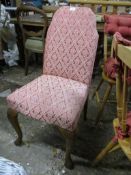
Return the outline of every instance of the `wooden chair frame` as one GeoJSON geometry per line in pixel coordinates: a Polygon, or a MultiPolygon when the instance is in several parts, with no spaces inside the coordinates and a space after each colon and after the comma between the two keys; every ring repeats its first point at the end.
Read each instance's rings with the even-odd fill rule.
{"type": "MultiPolygon", "coordinates": [[[[127,81],[127,75],[128,69],[127,65],[123,63],[124,71],[124,78],[122,78],[123,76],[123,74],[121,70],[119,69],[117,73],[116,82],[116,91],[117,109],[117,117],[118,118],[114,119],[113,123],[115,135],[111,141],[108,144],[98,155],[95,159],[93,163],[93,165],[95,165],[99,163],[108,153],[110,153],[115,150],[121,148],[122,150],[130,161],[131,161],[131,137],[129,136],[130,137],[119,138],[117,134],[117,128],[119,128],[120,127],[123,134],[127,135],[127,127],[126,123],[127,115],[127,88],[128,90],[127,81]]],[[[114,45],[116,54],[117,54],[117,43],[114,45]]],[[[120,59],[117,56],[118,60],[120,59]]]]}
{"type": "MultiPolygon", "coordinates": [[[[113,85],[117,84],[116,83],[116,81],[108,77],[105,73],[103,67],[105,66],[102,66],[102,77],[97,87],[92,96],[93,99],[96,94],[96,98],[99,105],[99,109],[96,119],[95,124],[97,125],[99,122],[102,116],[102,114],[104,110],[105,104],[106,106],[107,101],[112,89],[113,85]],[[99,91],[104,81],[107,82],[108,85],[107,86],[106,90],[102,99],[100,99],[99,91]]],[[[107,60],[108,56],[108,34],[104,33],[104,64],[107,60]]],[[[111,55],[109,56],[113,57],[113,43],[110,50],[111,55]]]]}
{"type": "Polygon", "coordinates": [[[100,5],[102,6],[102,10],[101,13],[107,13],[107,6],[112,6],[113,10],[114,11],[108,13],[114,13],[116,14],[118,11],[117,12],[118,7],[125,7],[127,12],[128,10],[128,8],[131,7],[131,2],[127,2],[127,1],[125,2],[121,1],[123,2],[119,1],[120,2],[116,1],[117,2],[110,0],[98,0],[100,1],[96,0],[69,0],[69,3],[72,4],[77,4],[86,6],[90,6],[90,7],[96,14],[96,6],[100,5]]]}
{"type": "MultiPolygon", "coordinates": [[[[47,29],[48,24],[48,20],[44,11],[35,7],[31,6],[22,5],[17,8],[16,16],[17,14],[17,20],[20,27],[21,33],[22,31],[23,44],[25,43],[27,38],[30,37],[42,37],[43,45],[44,45],[45,36],[47,29]],[[38,31],[36,30],[37,31],[32,31],[30,30],[32,29],[28,30],[24,27],[26,26],[27,28],[28,24],[27,25],[23,23],[22,24],[22,19],[23,17],[28,15],[31,11],[32,12],[36,14],[40,14],[42,16],[43,20],[43,26],[40,30],[38,27],[38,31]]],[[[28,73],[28,69],[29,57],[29,51],[24,47],[25,63],[25,75],[29,74],[28,73]]],[[[43,53],[43,51],[41,52],[37,52],[39,53],[43,53]]],[[[35,25],[34,27],[37,29],[37,28],[35,25]]]]}

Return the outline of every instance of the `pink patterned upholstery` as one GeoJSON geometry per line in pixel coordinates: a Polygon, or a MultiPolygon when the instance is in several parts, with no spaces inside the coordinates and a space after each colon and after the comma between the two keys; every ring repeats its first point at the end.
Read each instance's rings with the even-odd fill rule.
{"type": "Polygon", "coordinates": [[[87,85],[73,80],[67,79],[61,77],[48,75],[43,75],[38,78],[19,89],[18,88],[15,92],[8,96],[7,100],[8,102],[8,106],[19,111],[25,115],[26,115],[35,119],[36,119],[48,122],[48,123],[57,125],[61,127],[69,130],[73,130],[75,127],[77,123],[82,109],[84,104],[87,97],[88,87],[87,85]]]}
{"type": "Polygon", "coordinates": [[[112,35],[116,33],[114,32],[118,32],[121,33],[124,37],[128,37],[131,36],[131,15],[126,15],[122,16],[118,15],[105,15],[104,18],[105,21],[104,32],[112,35]]]}
{"type": "Polygon", "coordinates": [[[71,131],[75,129],[88,94],[89,85],[90,83],[97,46],[98,36],[96,29],[96,23],[95,16],[92,11],[88,8],[84,7],[75,8],[65,7],[61,7],[55,14],[52,21],[47,33],[44,60],[44,70],[43,68],[44,75],[43,75],[19,89],[18,89],[7,97],[8,106],[13,109],[35,119],[41,120],[51,124],[54,124],[60,127],[71,131]]]}
{"type": "Polygon", "coordinates": [[[43,68],[44,74],[46,74],[55,75],[75,80],[88,84],[90,83],[92,72],[93,70],[94,60],[96,53],[97,46],[98,36],[96,29],[96,18],[92,11],[89,8],[85,7],[79,8],[77,7],[75,11],[72,6],[71,8],[68,7],[62,7],[56,13],[53,18],[53,20],[48,30],[48,34],[46,40],[45,53],[44,60],[45,58],[44,66],[44,70],[43,68]]]}

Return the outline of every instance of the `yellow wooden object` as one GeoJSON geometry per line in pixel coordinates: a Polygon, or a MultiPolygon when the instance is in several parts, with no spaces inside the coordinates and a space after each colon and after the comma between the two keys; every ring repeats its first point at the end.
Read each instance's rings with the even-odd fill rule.
{"type": "MultiPolygon", "coordinates": [[[[97,114],[95,124],[97,125],[102,117],[102,114],[104,110],[104,108],[110,94],[112,86],[116,84],[116,81],[108,76],[105,72],[104,69],[104,65],[102,68],[102,77],[103,81],[101,80],[93,94],[92,98],[94,98],[95,95],[96,97],[96,99],[99,105],[99,110],[97,114]],[[108,84],[106,91],[104,93],[103,98],[100,98],[99,91],[99,90],[101,87],[103,83],[103,82],[107,82],[108,84]]],[[[131,47],[127,47],[119,44],[118,47],[119,51],[118,53],[118,57],[121,56],[123,62],[129,66],[131,66],[130,58],[131,48],[131,47]]],[[[109,51],[109,47],[108,34],[104,33],[104,64],[105,64],[109,56],[108,51],[109,51]]],[[[113,39],[112,44],[110,50],[111,50],[110,55],[111,59],[113,56],[113,50],[115,49],[116,45],[114,40],[113,39]]]]}
{"type": "Polygon", "coordinates": [[[131,7],[131,2],[129,1],[119,1],[115,0],[117,1],[107,0],[69,0],[69,3],[75,5],[75,4],[80,5],[88,6],[90,8],[96,13],[99,13],[106,14],[104,13],[113,14],[111,13],[116,14],[120,14],[129,12],[129,7],[131,7]],[[101,6],[101,12],[99,8],[99,7],[101,6]]]}
{"type": "Polygon", "coordinates": [[[131,68],[131,47],[127,46],[124,46],[120,44],[118,46],[118,52],[117,53],[118,57],[120,57],[122,62],[127,65],[128,65],[129,68],[131,68]]]}
{"type": "MultiPolygon", "coordinates": [[[[95,125],[97,125],[99,122],[102,116],[102,114],[104,110],[105,105],[111,92],[113,85],[117,84],[116,83],[116,81],[108,76],[105,72],[104,70],[104,66],[102,66],[102,78],[96,89],[93,94],[92,99],[96,94],[96,99],[99,105],[99,109],[96,117],[95,125]],[[100,98],[99,91],[100,87],[102,86],[103,82],[107,82],[108,84],[106,89],[102,98],[100,98]]],[[[108,36],[105,32],[104,35],[104,64],[105,64],[109,55],[108,56],[109,47],[109,43],[108,36]]],[[[113,55],[113,44],[114,44],[112,40],[112,44],[110,50],[110,57],[114,56],[113,55]]]]}
{"type": "MultiPolygon", "coordinates": [[[[130,142],[130,138],[125,138],[123,139],[118,139],[119,146],[120,146],[124,153],[131,162],[131,153],[130,142]]],[[[120,125],[118,118],[116,118],[117,119],[114,119],[113,123],[115,134],[116,132],[116,127],[119,127],[120,125]]]]}
{"type": "Polygon", "coordinates": [[[99,5],[99,4],[104,6],[105,5],[117,6],[121,6],[130,7],[131,6],[131,2],[127,1],[117,1],[107,0],[109,1],[103,0],[69,0],[69,3],[74,4],[93,4],[91,5],[95,4],[93,5],[99,5]]]}
{"type": "Polygon", "coordinates": [[[118,144],[112,148],[109,152],[110,153],[117,150],[118,149],[120,149],[120,145],[118,144]]]}
{"type": "Polygon", "coordinates": [[[127,83],[126,79],[127,77],[128,67],[131,68],[131,59],[129,59],[131,54],[131,47],[127,47],[119,44],[117,45],[113,39],[113,47],[114,47],[117,58],[123,63],[124,71],[124,77],[121,76],[123,76],[121,72],[121,70],[118,70],[116,78],[116,91],[117,109],[117,117],[118,118],[114,119],[113,124],[115,135],[115,136],[104,149],[100,152],[96,158],[93,163],[95,165],[101,160],[109,153],[115,150],[120,147],[129,160],[131,161],[131,137],[127,136],[129,137],[122,138],[118,137],[117,132],[117,128],[119,127],[123,133],[127,134],[126,122],[127,114],[127,83]]]}

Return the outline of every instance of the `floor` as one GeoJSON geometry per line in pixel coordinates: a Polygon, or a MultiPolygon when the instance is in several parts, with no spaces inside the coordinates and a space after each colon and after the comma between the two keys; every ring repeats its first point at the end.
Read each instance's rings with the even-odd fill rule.
{"type": "MultiPolygon", "coordinates": [[[[115,116],[116,110],[116,103],[109,103],[107,104],[103,115],[103,119],[97,128],[94,127],[94,123],[98,108],[96,101],[91,99],[91,95],[99,80],[100,76],[97,76],[93,79],[89,95],[89,102],[87,118],[86,122],[81,119],[79,123],[79,128],[78,133],[74,147],[72,152],[73,156],[73,160],[75,164],[74,170],[69,170],[65,168],[63,164],[64,154],[64,141],[58,131],[54,127],[47,124],[43,122],[33,120],[21,115],[19,117],[21,125],[23,130],[24,138],[24,145],[20,147],[16,147],[13,143],[15,137],[15,133],[13,129],[7,119],[6,114],[7,109],[6,98],[5,96],[17,88],[29,82],[38,76],[42,73],[42,67],[40,66],[30,67],[30,72],[28,76],[24,76],[24,72],[23,68],[18,66],[7,69],[4,69],[4,75],[0,74],[0,156],[2,156],[20,164],[24,167],[29,175],[88,175],[129,175],[131,170],[130,162],[127,159],[121,150],[119,150],[110,154],[104,159],[99,164],[97,167],[92,167],[91,163],[95,157],[99,152],[108,142],[113,136],[112,121],[115,116]]],[[[111,98],[115,98],[115,93],[112,93],[111,98]]],[[[101,93],[104,91],[102,89],[101,93]]]]}

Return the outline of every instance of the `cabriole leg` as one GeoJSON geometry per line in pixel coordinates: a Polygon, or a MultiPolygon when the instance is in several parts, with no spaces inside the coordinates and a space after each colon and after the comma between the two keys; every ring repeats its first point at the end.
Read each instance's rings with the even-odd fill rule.
{"type": "Polygon", "coordinates": [[[20,126],[18,122],[18,115],[17,111],[13,110],[14,109],[9,108],[7,112],[7,115],[8,119],[15,130],[18,136],[19,137],[15,140],[14,144],[15,142],[15,145],[20,146],[22,143],[22,132],[20,126]]]}

